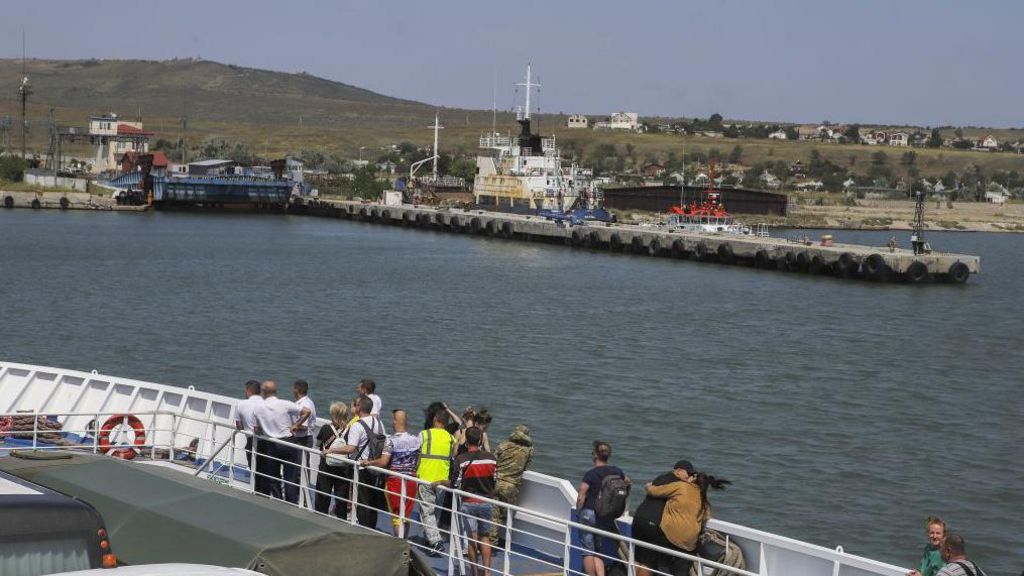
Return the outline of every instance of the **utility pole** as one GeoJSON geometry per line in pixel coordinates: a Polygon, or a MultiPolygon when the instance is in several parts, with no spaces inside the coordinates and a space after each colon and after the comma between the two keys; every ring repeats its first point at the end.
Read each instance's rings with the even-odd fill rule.
{"type": "Polygon", "coordinates": [[[21,145],[21,151],[23,159],[27,157],[27,148],[26,148],[28,124],[27,115],[27,101],[32,92],[26,71],[26,64],[25,33],[23,27],[22,34],[23,45],[22,64],[22,81],[18,91],[21,105],[22,134],[21,145]]]}
{"type": "Polygon", "coordinates": [[[438,163],[439,155],[438,151],[439,141],[439,130],[444,128],[439,123],[439,113],[435,112],[435,121],[432,127],[434,131],[434,136],[432,154],[433,154],[432,175],[434,180],[436,181],[438,174],[438,163]]]}

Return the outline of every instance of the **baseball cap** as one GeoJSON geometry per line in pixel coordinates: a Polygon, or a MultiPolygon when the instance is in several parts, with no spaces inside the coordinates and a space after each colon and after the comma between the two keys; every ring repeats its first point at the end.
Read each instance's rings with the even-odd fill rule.
{"type": "Polygon", "coordinates": [[[695,473],[695,469],[693,465],[690,461],[686,460],[679,460],[674,464],[674,469],[681,469],[686,470],[687,474],[692,475],[695,473]]]}

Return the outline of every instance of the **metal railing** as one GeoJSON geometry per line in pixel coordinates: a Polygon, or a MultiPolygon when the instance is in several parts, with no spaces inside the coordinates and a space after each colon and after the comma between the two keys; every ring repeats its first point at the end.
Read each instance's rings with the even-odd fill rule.
{"type": "MultiPolygon", "coordinates": [[[[693,562],[699,574],[762,576],[769,575],[768,546],[805,555],[818,566],[827,565],[831,574],[904,574],[889,565],[773,535],[715,521],[710,524],[737,536],[753,554],[748,554],[749,571],[657,545],[567,518],[441,485],[434,488],[438,496],[445,495],[448,503],[437,507],[452,517],[448,527],[437,525],[445,545],[440,558],[448,573],[511,574],[546,570],[583,575],[581,556],[590,555],[609,563],[622,562],[628,574],[666,574],[643,566],[636,559],[650,551],[668,558],[693,562]],[[504,511],[503,524],[484,519],[476,539],[463,528],[469,515],[462,506],[467,497],[504,511]],[[610,551],[590,551],[579,540],[586,533],[611,542],[610,551]],[[485,526],[488,533],[494,528],[505,537],[485,544],[482,534],[485,526]],[[491,548],[492,566],[485,566],[481,557],[485,547],[491,548]],[[479,546],[481,555],[465,553],[479,546]]],[[[359,525],[361,519],[383,518],[395,537],[408,539],[423,552],[429,552],[427,543],[411,533],[422,532],[427,524],[422,516],[421,488],[432,483],[384,468],[362,467],[346,457],[339,457],[342,467],[320,468],[320,451],[278,439],[256,436],[208,416],[192,416],[170,411],[133,412],[146,426],[146,441],[134,446],[142,460],[174,462],[187,465],[182,470],[255,494],[259,477],[278,484],[283,495],[289,485],[299,493],[292,504],[319,515],[339,517],[350,525],[359,525]],[[340,494],[317,489],[318,480],[335,479],[341,487],[340,494]],[[274,457],[265,450],[268,445],[286,446],[289,458],[274,457]],[[399,505],[393,510],[387,503],[389,478],[396,478],[397,489],[389,492],[399,505]],[[253,439],[252,460],[245,456],[246,439],[253,439]],[[256,460],[277,468],[267,473],[256,460]],[[297,481],[283,479],[289,468],[297,481]],[[407,508],[420,508],[421,514],[409,513],[407,508]],[[320,511],[316,511],[316,496],[320,496],[320,511]]],[[[123,413],[91,412],[0,413],[0,417],[33,417],[33,428],[0,432],[0,453],[16,449],[101,451],[98,439],[101,422],[123,413]],[[88,420],[84,426],[57,430],[39,426],[42,419],[66,423],[88,420]],[[55,445],[46,434],[59,433],[65,442],[55,445]]],[[[786,574],[815,574],[819,571],[800,569],[786,574]]],[[[366,529],[378,529],[379,521],[366,529]]]]}

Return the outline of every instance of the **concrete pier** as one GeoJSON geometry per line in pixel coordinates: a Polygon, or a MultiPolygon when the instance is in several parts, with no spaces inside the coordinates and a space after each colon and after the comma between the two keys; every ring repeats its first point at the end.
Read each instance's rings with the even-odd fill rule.
{"type": "Polygon", "coordinates": [[[6,191],[0,190],[0,208],[10,209],[17,208],[43,209],[80,210],[105,210],[138,212],[147,210],[147,206],[122,206],[117,204],[113,198],[82,192],[32,191],[6,191]]]}
{"type": "Polygon", "coordinates": [[[552,222],[541,217],[472,210],[442,209],[421,205],[392,206],[354,201],[307,200],[292,206],[294,212],[385,224],[530,241],[539,241],[587,249],[625,252],[653,257],[668,257],[812,274],[830,274],[845,278],[881,281],[902,281],[917,284],[941,281],[961,284],[981,269],[979,256],[936,252],[918,255],[909,250],[836,243],[827,246],[820,242],[799,242],[789,239],[725,234],[670,231],[661,228],[596,222],[580,225],[552,222]]]}

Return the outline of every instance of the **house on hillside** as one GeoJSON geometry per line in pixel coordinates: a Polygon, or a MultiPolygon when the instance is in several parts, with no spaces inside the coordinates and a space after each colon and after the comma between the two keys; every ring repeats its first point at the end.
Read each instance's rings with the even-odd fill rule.
{"type": "MultiPolygon", "coordinates": [[[[133,172],[141,169],[141,165],[140,158],[147,153],[132,151],[128,151],[121,156],[119,163],[121,173],[133,172]]],[[[151,154],[152,158],[151,173],[158,174],[164,173],[168,170],[169,163],[168,159],[162,150],[156,150],[151,154]]]]}
{"type": "Polygon", "coordinates": [[[594,129],[627,130],[639,132],[643,129],[639,122],[637,113],[627,112],[616,112],[611,115],[607,121],[594,123],[594,129]]]}
{"type": "Polygon", "coordinates": [[[91,142],[96,146],[96,152],[93,164],[93,172],[98,173],[117,169],[119,161],[125,153],[129,151],[148,153],[148,143],[153,134],[144,131],[142,121],[122,121],[116,114],[112,113],[107,115],[89,117],[89,134],[91,142]]]}
{"type": "Polygon", "coordinates": [[[861,143],[867,145],[876,145],[880,142],[876,137],[876,131],[869,129],[861,128],[858,132],[861,143]]]}
{"type": "Polygon", "coordinates": [[[642,169],[641,172],[644,177],[651,178],[657,178],[663,176],[665,173],[665,167],[660,164],[656,163],[646,164],[642,169]]]}
{"type": "Polygon", "coordinates": [[[1011,197],[1010,192],[1003,186],[995,182],[991,182],[987,187],[984,196],[985,201],[990,203],[1002,205],[1006,203],[1011,197]]]}
{"type": "Polygon", "coordinates": [[[781,185],[781,180],[772,174],[766,169],[765,169],[759,178],[762,185],[767,189],[772,189],[770,190],[778,189],[781,185]]]}
{"type": "Polygon", "coordinates": [[[977,141],[976,147],[980,149],[986,149],[984,150],[994,151],[998,149],[998,141],[992,135],[988,135],[987,137],[981,140],[977,141]]]}
{"type": "Polygon", "coordinates": [[[904,147],[909,146],[909,134],[905,132],[894,132],[889,134],[888,133],[887,144],[890,146],[900,147],[904,147]]]}
{"type": "Polygon", "coordinates": [[[588,128],[589,124],[589,120],[585,115],[579,114],[573,114],[568,116],[567,123],[567,128],[576,129],[584,129],[588,128]]]}
{"type": "Polygon", "coordinates": [[[781,128],[777,130],[768,134],[768,139],[786,140],[787,136],[786,132],[781,128]]]}

